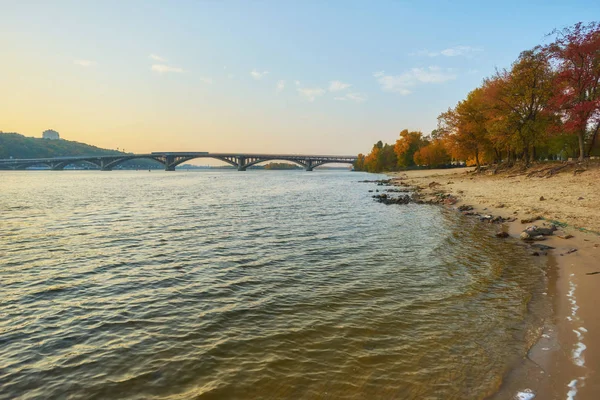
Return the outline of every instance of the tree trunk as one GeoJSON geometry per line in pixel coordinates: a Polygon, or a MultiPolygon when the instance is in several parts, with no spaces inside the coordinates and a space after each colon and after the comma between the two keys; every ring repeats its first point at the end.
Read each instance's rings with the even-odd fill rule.
{"type": "Polygon", "coordinates": [[[579,160],[581,163],[584,159],[585,154],[584,143],[584,132],[582,131],[578,133],[579,149],[579,160]]]}
{"type": "Polygon", "coordinates": [[[475,156],[477,168],[477,171],[481,170],[480,169],[479,152],[477,148],[475,151],[475,156]]]}
{"type": "Polygon", "coordinates": [[[594,146],[597,135],[600,129],[600,122],[598,122],[596,126],[596,128],[593,133],[591,139],[587,154],[588,158],[590,156],[594,146]]]}

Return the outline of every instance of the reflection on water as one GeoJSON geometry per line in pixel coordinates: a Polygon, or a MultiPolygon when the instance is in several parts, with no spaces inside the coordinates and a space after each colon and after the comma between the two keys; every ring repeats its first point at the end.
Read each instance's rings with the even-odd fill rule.
{"type": "Polygon", "coordinates": [[[494,238],[492,229],[433,206],[387,206],[373,202],[367,190],[374,187],[357,181],[374,176],[347,172],[170,172],[0,172],[0,388],[0,398],[75,398],[338,399],[481,398],[494,392],[509,367],[525,354],[532,326],[536,323],[530,300],[544,289],[543,270],[520,248],[494,238]]]}

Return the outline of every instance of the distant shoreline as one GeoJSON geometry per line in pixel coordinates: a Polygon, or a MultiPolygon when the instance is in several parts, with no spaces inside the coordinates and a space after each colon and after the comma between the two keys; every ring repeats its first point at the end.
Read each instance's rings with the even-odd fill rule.
{"type": "Polygon", "coordinates": [[[517,374],[524,375],[524,369],[520,368],[510,372],[495,398],[505,398],[525,389],[532,390],[539,399],[562,398],[577,393],[576,399],[596,399],[600,394],[600,383],[596,376],[600,371],[600,322],[595,307],[600,301],[600,293],[598,289],[600,281],[600,234],[600,215],[594,207],[600,200],[600,169],[591,169],[580,175],[564,174],[549,178],[527,178],[526,176],[502,175],[491,176],[470,174],[471,168],[444,170],[410,171],[387,174],[394,179],[401,179],[403,184],[417,187],[424,201],[435,199],[437,193],[452,194],[459,201],[447,207],[456,209],[461,205],[472,205],[473,212],[517,219],[499,226],[516,239],[528,225],[536,224],[540,226],[549,221],[563,223],[562,234],[574,236],[565,240],[554,235],[539,243],[556,248],[541,254],[546,263],[549,280],[548,295],[553,295],[553,316],[540,331],[537,343],[530,350],[525,361],[535,366],[532,373],[513,379],[517,374]],[[523,224],[520,220],[539,215],[546,220],[523,224]],[[528,387],[514,387],[523,381],[527,381],[528,387]]]}

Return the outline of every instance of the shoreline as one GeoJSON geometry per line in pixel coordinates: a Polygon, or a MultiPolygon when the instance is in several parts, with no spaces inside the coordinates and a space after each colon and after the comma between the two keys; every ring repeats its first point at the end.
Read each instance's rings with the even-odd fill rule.
{"type": "MultiPolygon", "coordinates": [[[[537,252],[541,261],[545,262],[548,281],[547,293],[552,303],[552,315],[545,321],[528,353],[521,363],[508,372],[493,399],[551,399],[555,398],[591,400],[600,397],[600,383],[597,378],[600,361],[600,319],[596,315],[594,307],[600,300],[600,291],[595,290],[600,282],[600,264],[597,260],[600,256],[600,236],[589,228],[585,230],[567,224],[583,214],[585,210],[573,210],[571,203],[550,214],[550,218],[529,223],[521,223],[521,219],[542,216],[548,217],[548,213],[531,206],[533,197],[541,200],[528,179],[543,179],[543,184],[552,183],[552,179],[529,178],[520,186],[513,184],[507,187],[509,177],[470,176],[466,174],[471,168],[449,170],[427,170],[387,173],[395,185],[401,184],[416,187],[421,199],[425,201],[437,202],[459,213],[458,207],[469,205],[473,207],[472,213],[499,216],[508,220],[497,224],[498,229],[519,240],[519,235],[528,225],[548,226],[552,223],[559,223],[560,229],[541,243],[555,249],[537,252]],[[455,197],[447,205],[439,201],[441,193],[455,197]],[[494,184],[497,190],[487,197],[482,189],[494,184]],[[515,198],[525,198],[529,200],[519,203],[515,198]]],[[[592,227],[600,226],[600,217],[580,219],[592,227]]],[[[589,188],[585,198],[594,190],[592,181],[584,190],[589,188]]]]}

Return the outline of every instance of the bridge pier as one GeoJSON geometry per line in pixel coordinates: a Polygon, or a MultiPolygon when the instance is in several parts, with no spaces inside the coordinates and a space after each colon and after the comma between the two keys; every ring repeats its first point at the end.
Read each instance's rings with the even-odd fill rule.
{"type": "Polygon", "coordinates": [[[100,170],[103,171],[112,171],[112,166],[109,165],[111,161],[111,160],[100,159],[100,170]]]}
{"type": "Polygon", "coordinates": [[[245,157],[237,157],[238,171],[246,171],[247,166],[245,157]]]}
{"type": "Polygon", "coordinates": [[[175,156],[173,155],[166,155],[165,158],[165,171],[175,171],[175,167],[176,167],[174,164],[175,160],[175,156]]]}

